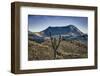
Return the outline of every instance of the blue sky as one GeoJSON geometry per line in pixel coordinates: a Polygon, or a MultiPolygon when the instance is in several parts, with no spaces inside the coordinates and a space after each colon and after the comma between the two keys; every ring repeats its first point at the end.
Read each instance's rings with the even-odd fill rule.
{"type": "Polygon", "coordinates": [[[72,24],[70,25],[74,25],[82,31],[82,32],[87,33],[88,33],[88,18],[86,17],[81,17],[67,16],[53,16],[47,15],[49,16],[41,15],[28,15],[28,25],[29,29],[27,29],[33,32],[39,32],[45,29],[50,26],[53,27],[58,26],[58,27],[62,26],[66,26],[72,24]]]}

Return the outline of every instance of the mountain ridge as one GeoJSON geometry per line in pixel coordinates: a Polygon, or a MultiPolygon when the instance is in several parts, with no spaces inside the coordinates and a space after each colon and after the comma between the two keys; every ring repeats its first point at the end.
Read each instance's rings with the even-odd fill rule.
{"type": "Polygon", "coordinates": [[[63,35],[72,35],[73,34],[77,36],[79,36],[85,34],[78,29],[78,28],[73,25],[68,25],[68,26],[56,27],[58,26],[54,27],[49,27],[42,31],[41,31],[44,36],[49,36],[50,32],[52,35],[60,35],[58,34],[63,35]]]}
{"type": "Polygon", "coordinates": [[[67,25],[69,26],[65,26],[57,27],[58,26],[53,27],[49,27],[42,31],[38,32],[34,32],[28,31],[29,33],[29,38],[36,41],[40,41],[40,42],[45,40],[45,39],[50,37],[50,32],[52,36],[57,37],[59,35],[61,35],[64,40],[70,39],[71,40],[78,40],[82,41],[82,42],[87,44],[86,41],[87,43],[88,35],[79,30],[76,26],[72,25],[67,25]]]}

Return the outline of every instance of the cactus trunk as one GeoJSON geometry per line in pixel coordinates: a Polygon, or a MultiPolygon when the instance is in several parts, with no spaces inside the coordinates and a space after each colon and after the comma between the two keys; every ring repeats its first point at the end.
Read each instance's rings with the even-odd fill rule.
{"type": "Polygon", "coordinates": [[[53,37],[52,36],[51,31],[50,33],[50,37],[51,43],[54,53],[54,59],[56,59],[56,53],[61,41],[61,35],[58,36],[58,39],[53,37]]]}

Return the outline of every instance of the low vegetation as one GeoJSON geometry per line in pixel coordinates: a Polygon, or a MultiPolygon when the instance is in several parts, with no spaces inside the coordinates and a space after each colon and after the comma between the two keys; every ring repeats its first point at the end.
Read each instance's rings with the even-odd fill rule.
{"type": "MultiPolygon", "coordinates": [[[[78,41],[74,40],[62,40],[59,47],[58,48],[56,52],[56,59],[70,59],[83,58],[87,58],[88,56],[87,46],[78,41]]],[[[43,41],[45,42],[39,43],[35,41],[31,40],[28,41],[28,60],[50,60],[54,59],[54,51],[52,47],[52,45],[49,39],[47,40],[43,41]]]]}

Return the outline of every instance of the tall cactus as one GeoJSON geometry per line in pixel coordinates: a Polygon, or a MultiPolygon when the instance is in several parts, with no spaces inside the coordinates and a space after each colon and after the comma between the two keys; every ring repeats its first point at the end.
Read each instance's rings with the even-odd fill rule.
{"type": "Polygon", "coordinates": [[[51,42],[53,50],[54,50],[54,59],[56,59],[56,53],[61,41],[61,35],[58,36],[58,38],[53,37],[50,31],[49,33],[51,42]]]}

